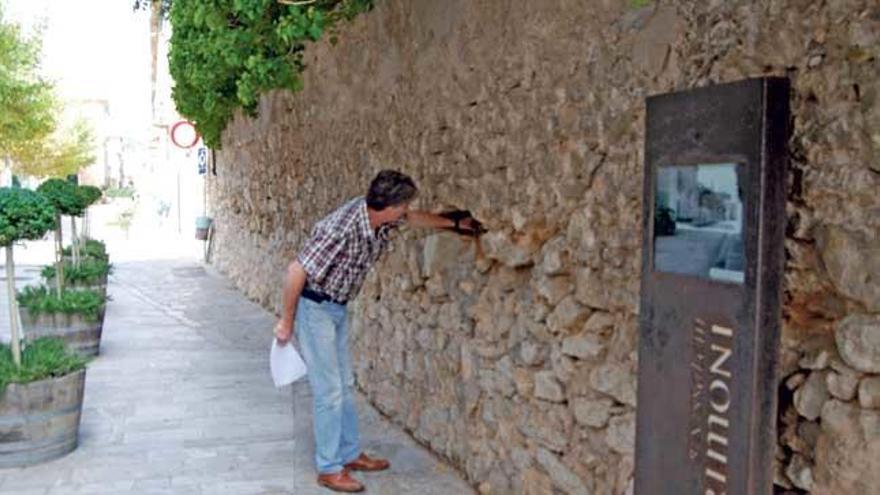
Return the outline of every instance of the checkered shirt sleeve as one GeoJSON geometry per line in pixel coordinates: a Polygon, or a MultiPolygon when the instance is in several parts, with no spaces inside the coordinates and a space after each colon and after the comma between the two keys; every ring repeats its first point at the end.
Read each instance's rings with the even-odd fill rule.
{"type": "Polygon", "coordinates": [[[345,248],[345,237],[344,232],[336,232],[321,228],[316,228],[311,237],[300,252],[297,258],[311,280],[321,283],[329,273],[329,270],[345,248]]]}

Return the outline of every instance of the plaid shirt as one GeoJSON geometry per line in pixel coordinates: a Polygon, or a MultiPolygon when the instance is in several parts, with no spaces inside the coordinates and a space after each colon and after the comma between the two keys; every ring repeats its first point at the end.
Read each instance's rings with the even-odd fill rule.
{"type": "Polygon", "coordinates": [[[378,259],[387,246],[390,235],[403,221],[382,225],[374,232],[369,223],[365,197],[357,197],[348,202],[317,223],[298,255],[297,259],[307,273],[307,288],[327,295],[336,301],[343,303],[352,299],[357,295],[370,268],[378,259]]]}

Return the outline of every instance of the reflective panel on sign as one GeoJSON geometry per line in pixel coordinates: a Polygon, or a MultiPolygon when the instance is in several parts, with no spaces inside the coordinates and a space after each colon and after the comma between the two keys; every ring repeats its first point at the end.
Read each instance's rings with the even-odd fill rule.
{"type": "Polygon", "coordinates": [[[654,221],[654,270],[690,275],[715,280],[742,283],[744,279],[744,259],[742,235],[743,201],[737,174],[738,165],[733,163],[658,167],[656,185],[654,221]]]}

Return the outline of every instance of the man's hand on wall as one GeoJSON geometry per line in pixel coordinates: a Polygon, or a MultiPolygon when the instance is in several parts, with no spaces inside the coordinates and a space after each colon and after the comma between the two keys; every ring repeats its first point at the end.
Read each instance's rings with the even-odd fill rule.
{"type": "Polygon", "coordinates": [[[459,221],[459,233],[463,235],[467,235],[476,236],[481,234],[485,232],[485,230],[480,222],[472,217],[468,217],[459,221]]]}
{"type": "Polygon", "coordinates": [[[469,211],[465,210],[454,210],[440,213],[440,216],[455,222],[451,230],[461,235],[473,236],[476,237],[486,232],[481,223],[473,217],[469,211]]]}

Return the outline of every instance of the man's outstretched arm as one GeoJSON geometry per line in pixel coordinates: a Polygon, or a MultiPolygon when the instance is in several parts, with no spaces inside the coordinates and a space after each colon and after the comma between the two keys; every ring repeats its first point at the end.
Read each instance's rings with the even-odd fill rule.
{"type": "Polygon", "coordinates": [[[407,213],[406,220],[407,224],[416,228],[431,228],[438,229],[454,227],[454,221],[439,215],[425,211],[411,210],[407,213]]]}
{"type": "MultiPolygon", "coordinates": [[[[410,226],[418,228],[451,229],[456,228],[456,223],[453,217],[431,213],[426,211],[412,210],[407,213],[406,221],[410,226]]],[[[460,234],[477,235],[485,231],[480,223],[470,216],[470,213],[465,211],[447,212],[450,213],[462,213],[456,231],[460,234]]]]}
{"type": "Polygon", "coordinates": [[[299,261],[294,261],[289,265],[284,284],[283,295],[283,311],[280,319],[275,328],[275,335],[280,344],[286,344],[292,337],[294,328],[294,316],[296,312],[299,299],[306,282],[306,273],[299,261]]]}

